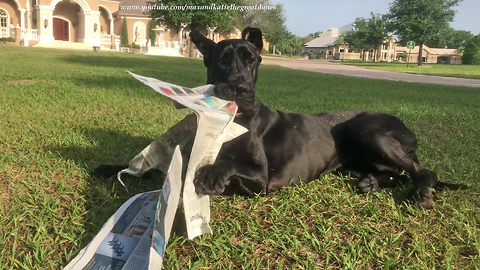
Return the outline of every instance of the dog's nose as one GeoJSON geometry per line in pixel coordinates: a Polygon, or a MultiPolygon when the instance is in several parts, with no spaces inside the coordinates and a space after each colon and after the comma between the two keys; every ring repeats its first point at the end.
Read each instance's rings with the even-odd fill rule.
{"type": "Polygon", "coordinates": [[[238,93],[247,92],[251,90],[251,88],[249,84],[245,82],[243,83],[241,83],[236,86],[237,92],[238,93]]]}

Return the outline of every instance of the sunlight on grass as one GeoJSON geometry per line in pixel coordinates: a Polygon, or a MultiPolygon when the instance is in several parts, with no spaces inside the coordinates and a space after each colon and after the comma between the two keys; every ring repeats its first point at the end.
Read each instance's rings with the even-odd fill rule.
{"type": "MultiPolygon", "coordinates": [[[[261,66],[256,92],[266,104],[288,112],[314,113],[332,110],[367,108],[395,114],[418,135],[420,162],[438,173],[443,181],[469,184],[469,190],[437,192],[435,209],[425,211],[405,201],[407,186],[366,196],[356,194],[352,188],[352,178],[328,175],[310,184],[287,188],[268,195],[250,198],[232,197],[212,197],[212,226],[214,234],[189,241],[180,236],[172,237],[167,250],[165,269],[468,269],[480,266],[480,184],[480,125],[480,89],[376,80],[297,71],[274,66],[261,66]]],[[[189,111],[176,111],[170,102],[129,76],[125,70],[190,87],[206,84],[206,72],[203,62],[198,60],[113,53],[98,53],[1,46],[0,65],[0,259],[0,269],[58,269],[70,260],[88,243],[114,211],[133,194],[159,188],[159,182],[146,179],[127,178],[126,183],[131,193],[127,192],[112,179],[99,182],[88,175],[91,169],[102,163],[125,164],[148,144],[154,136],[161,134],[185,116],[189,111]]]]}
{"type": "Polygon", "coordinates": [[[376,63],[372,62],[352,61],[334,61],[347,65],[351,65],[365,68],[370,69],[382,70],[396,72],[418,74],[429,75],[464,78],[480,79],[480,65],[459,65],[439,64],[435,64],[425,63],[419,68],[416,63],[411,63],[407,65],[407,63],[390,63],[384,62],[376,63]]]}

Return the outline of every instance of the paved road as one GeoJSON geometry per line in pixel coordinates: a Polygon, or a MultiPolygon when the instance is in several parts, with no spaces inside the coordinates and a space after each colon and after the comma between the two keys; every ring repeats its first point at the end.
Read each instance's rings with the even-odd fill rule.
{"type": "Polygon", "coordinates": [[[272,59],[264,56],[262,63],[265,64],[274,64],[289,68],[323,73],[338,74],[342,75],[378,79],[384,79],[388,80],[412,82],[449,85],[458,86],[476,87],[480,88],[480,79],[469,79],[449,77],[433,76],[413,74],[401,73],[368,69],[334,63],[326,61],[311,60],[295,59],[297,60],[283,59],[272,59]]]}

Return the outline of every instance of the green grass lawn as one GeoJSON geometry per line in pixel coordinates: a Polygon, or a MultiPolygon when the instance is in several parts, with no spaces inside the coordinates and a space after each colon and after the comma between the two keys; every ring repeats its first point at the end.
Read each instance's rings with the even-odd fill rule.
{"type": "MultiPolygon", "coordinates": [[[[357,195],[351,187],[352,179],[328,175],[310,184],[287,188],[271,194],[252,198],[233,197],[213,197],[212,202],[212,227],[215,234],[190,241],[180,236],[173,236],[167,250],[164,269],[477,269],[480,265],[480,124],[480,89],[376,80],[297,71],[270,65],[260,67],[257,93],[266,104],[288,112],[313,113],[331,110],[366,108],[395,114],[417,134],[419,141],[418,153],[422,164],[437,172],[442,181],[469,184],[469,190],[437,192],[434,209],[423,210],[405,201],[406,187],[386,190],[374,195],[357,195]]],[[[203,85],[207,79],[203,61],[196,60],[113,53],[98,53],[0,46],[0,181],[0,269],[57,269],[67,263],[87,244],[119,206],[134,194],[159,188],[159,181],[131,178],[125,180],[129,193],[113,179],[98,181],[89,176],[89,170],[100,164],[125,164],[148,144],[182,118],[188,111],[176,111],[168,100],[129,76],[125,70],[190,87],[203,85]]]]}
{"type": "Polygon", "coordinates": [[[465,78],[480,79],[480,65],[458,65],[436,64],[425,64],[424,63],[422,67],[418,67],[415,63],[410,63],[407,68],[407,63],[390,63],[384,62],[376,63],[372,62],[352,61],[336,61],[334,62],[371,69],[382,70],[396,72],[418,74],[441,76],[465,78]]]}

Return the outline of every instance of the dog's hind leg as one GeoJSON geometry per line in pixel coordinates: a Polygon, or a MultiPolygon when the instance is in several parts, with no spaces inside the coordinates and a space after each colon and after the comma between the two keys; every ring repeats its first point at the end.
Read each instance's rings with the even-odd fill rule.
{"type": "Polygon", "coordinates": [[[380,134],[376,134],[362,143],[368,143],[368,145],[363,145],[378,155],[383,160],[387,163],[407,172],[415,185],[414,194],[414,199],[422,206],[426,208],[431,208],[433,204],[433,200],[432,189],[438,182],[436,174],[422,166],[415,161],[416,158],[406,154],[400,142],[391,136],[380,134]]]}
{"type": "Polygon", "coordinates": [[[357,185],[357,191],[361,193],[374,193],[378,191],[383,188],[394,188],[400,183],[404,183],[410,180],[407,176],[398,174],[394,172],[377,172],[379,173],[369,174],[364,177],[359,177],[357,185]]]}

